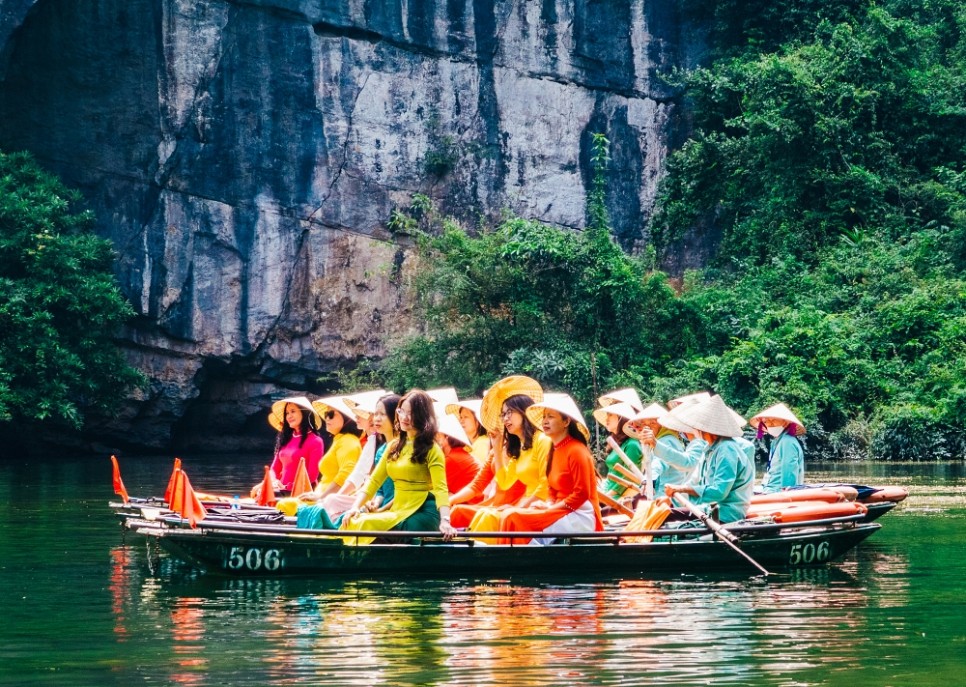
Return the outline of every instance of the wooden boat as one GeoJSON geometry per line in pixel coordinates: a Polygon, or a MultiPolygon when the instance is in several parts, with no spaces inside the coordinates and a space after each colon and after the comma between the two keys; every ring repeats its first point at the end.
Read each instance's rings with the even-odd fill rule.
{"type": "MultiPolygon", "coordinates": [[[[354,532],[352,538],[331,530],[298,530],[286,525],[260,525],[207,518],[192,529],[179,517],[161,517],[153,521],[129,519],[125,525],[155,542],[172,556],[217,574],[244,576],[329,575],[370,577],[408,575],[439,577],[523,573],[634,574],[754,570],[742,556],[702,527],[653,530],[638,532],[619,531],[563,534],[553,546],[485,545],[467,537],[444,543],[439,532],[354,532]],[[352,545],[353,536],[376,536],[387,542],[361,546],[352,545]],[[627,537],[654,537],[649,543],[630,543],[627,537]]],[[[728,526],[744,552],[771,570],[820,565],[836,560],[879,529],[880,525],[860,522],[861,515],[805,523],[728,526]]],[[[543,533],[521,532],[512,535],[527,539],[543,533]]],[[[474,533],[481,537],[507,536],[512,533],[474,533]]]]}

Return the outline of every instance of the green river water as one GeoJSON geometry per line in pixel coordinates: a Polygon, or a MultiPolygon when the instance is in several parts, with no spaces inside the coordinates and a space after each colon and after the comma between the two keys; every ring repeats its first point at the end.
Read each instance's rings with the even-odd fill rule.
{"type": "MultiPolygon", "coordinates": [[[[845,559],[830,566],[770,577],[708,574],[616,579],[587,578],[575,570],[544,578],[408,580],[231,579],[201,574],[163,556],[153,565],[144,540],[121,530],[107,506],[112,497],[109,459],[0,462],[0,685],[449,685],[623,685],[944,686],[966,684],[966,471],[963,464],[871,465],[809,465],[809,479],[908,486],[911,497],[879,521],[884,527],[845,559]]],[[[196,487],[221,492],[259,480],[261,459],[187,458],[184,466],[196,487]]],[[[161,494],[171,467],[170,459],[129,458],[120,461],[127,490],[136,495],[161,494]]]]}

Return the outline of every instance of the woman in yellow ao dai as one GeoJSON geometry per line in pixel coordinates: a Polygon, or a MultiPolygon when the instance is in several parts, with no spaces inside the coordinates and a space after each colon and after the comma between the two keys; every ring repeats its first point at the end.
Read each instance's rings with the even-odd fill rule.
{"type": "Polygon", "coordinates": [[[509,489],[518,481],[526,487],[523,497],[515,502],[501,506],[480,506],[467,528],[472,531],[498,531],[501,510],[510,506],[525,507],[534,501],[548,499],[547,463],[552,441],[535,427],[526,416],[525,409],[534,403],[533,397],[523,394],[517,394],[505,399],[501,409],[501,417],[503,424],[503,439],[495,448],[495,462],[494,478],[499,489],[504,491],[509,489]]]}
{"type": "MultiPolygon", "coordinates": [[[[386,453],[344,517],[342,530],[415,531],[426,531],[438,529],[447,540],[456,533],[450,524],[449,496],[445,470],[445,458],[435,439],[437,429],[432,399],[424,392],[415,389],[402,398],[396,412],[401,435],[386,448],[386,453]],[[388,475],[393,481],[396,492],[390,510],[368,514],[363,504],[372,498],[388,475]]],[[[374,542],[373,537],[347,539],[349,543],[364,545],[374,542]]]]}

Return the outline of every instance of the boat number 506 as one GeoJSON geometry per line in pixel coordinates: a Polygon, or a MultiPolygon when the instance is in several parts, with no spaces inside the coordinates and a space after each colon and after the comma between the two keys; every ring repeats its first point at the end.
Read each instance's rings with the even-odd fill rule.
{"type": "Polygon", "coordinates": [[[233,570],[266,571],[276,571],[281,567],[282,559],[281,552],[276,549],[269,549],[263,550],[257,547],[249,548],[238,546],[233,546],[229,550],[226,560],[226,568],[233,570]]]}
{"type": "Polygon", "coordinates": [[[793,544],[790,551],[789,564],[791,565],[808,564],[816,562],[823,562],[829,560],[830,554],[830,545],[828,541],[824,541],[817,544],[811,542],[802,544],[802,543],[793,544]]]}

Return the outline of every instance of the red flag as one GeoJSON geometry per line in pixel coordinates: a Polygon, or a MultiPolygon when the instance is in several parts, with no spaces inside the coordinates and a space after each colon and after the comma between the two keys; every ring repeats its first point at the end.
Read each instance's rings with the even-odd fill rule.
{"type": "Polygon", "coordinates": [[[170,504],[172,496],[172,493],[175,487],[176,477],[181,468],[181,459],[176,457],[174,460],[174,468],[173,470],[164,494],[164,501],[170,504]]]}
{"type": "Polygon", "coordinates": [[[115,494],[120,495],[124,504],[129,503],[129,496],[121,478],[119,467],[116,456],[112,455],[111,459],[113,467],[113,486],[115,494]]]}
{"type": "Polygon", "coordinates": [[[308,492],[312,491],[312,486],[305,463],[305,458],[301,457],[298,464],[295,477],[291,491],[291,495],[296,497],[308,492]]]}
{"type": "Polygon", "coordinates": [[[190,481],[183,470],[178,469],[170,505],[171,510],[177,512],[183,519],[187,519],[192,528],[196,527],[197,522],[205,518],[207,513],[203,505],[191,486],[190,481]]]}
{"type": "Polygon", "coordinates": [[[269,505],[274,505],[276,501],[273,482],[274,476],[269,466],[265,466],[264,479],[259,493],[256,500],[256,504],[264,506],[269,505]]]}

